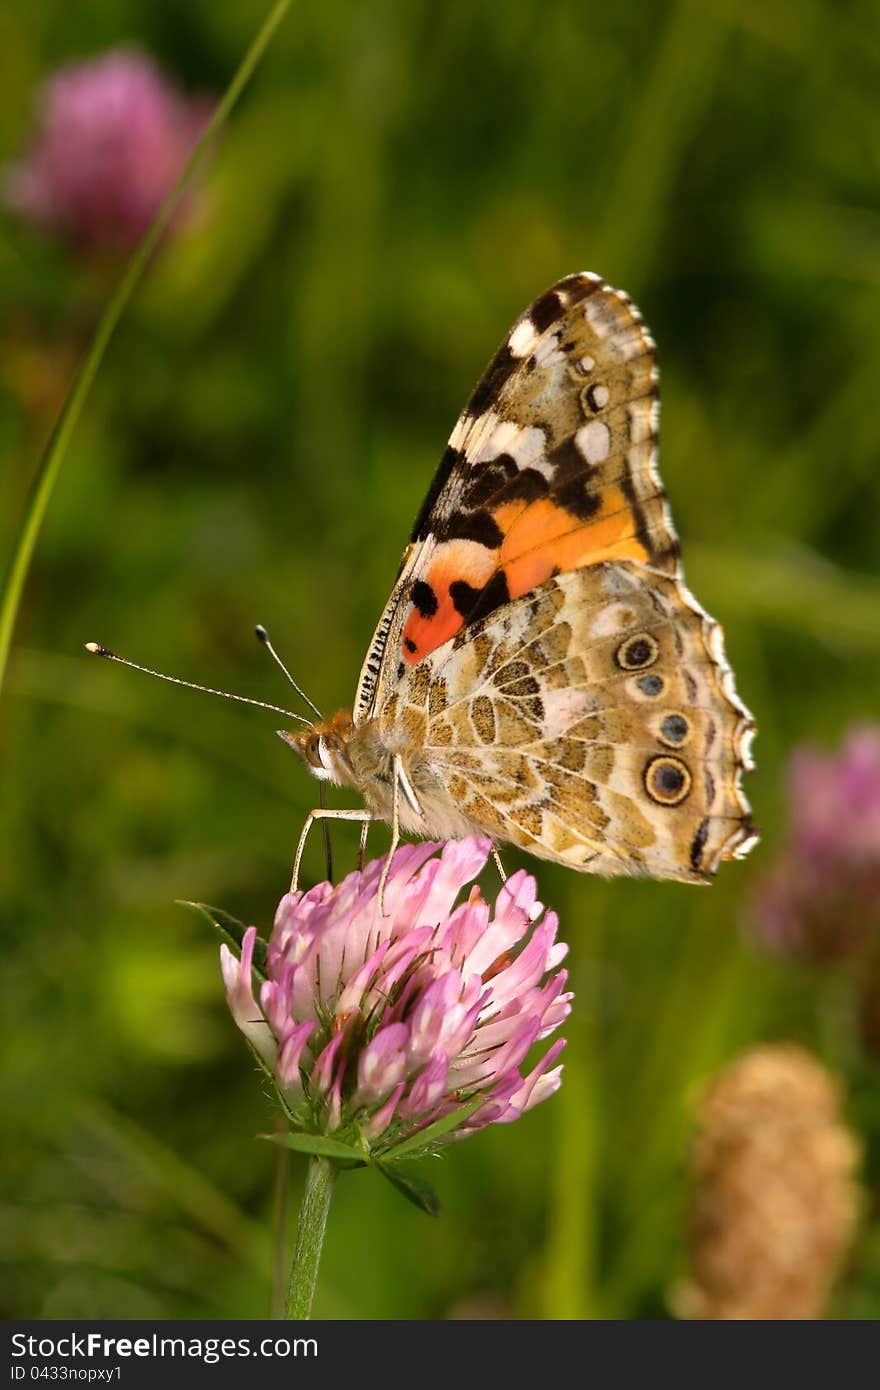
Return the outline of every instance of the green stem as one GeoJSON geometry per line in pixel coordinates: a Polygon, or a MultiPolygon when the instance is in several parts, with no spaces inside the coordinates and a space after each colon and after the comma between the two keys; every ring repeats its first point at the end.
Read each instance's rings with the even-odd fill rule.
{"type": "MultiPolygon", "coordinates": [[[[275,1196],[275,1238],[273,1256],[271,1307],[270,1317],[275,1321],[283,1317],[287,1243],[289,1180],[291,1151],[279,1144],[276,1157],[275,1196]]],[[[286,1132],[286,1126],[282,1120],[276,1127],[276,1132],[286,1132]]]]}
{"type": "MultiPolygon", "coordinates": [[[[603,1156],[601,1151],[603,1090],[601,1022],[602,936],[609,895],[606,886],[594,885],[589,959],[583,959],[573,981],[576,1004],[566,1028],[565,1083],[555,1105],[559,1136],[556,1157],[550,1172],[548,1200],[548,1230],[544,1260],[543,1317],[553,1320],[582,1320],[603,1318],[599,1292],[598,1248],[599,1242],[598,1215],[603,1156]]],[[[570,893],[566,901],[572,917],[576,906],[570,893]]]]}
{"type": "Polygon", "coordinates": [[[292,1],[277,0],[260,28],[180,176],[132,256],[118,286],[100,320],[87,353],[77,373],[48,442],[33,483],[9,563],[0,588],[0,684],[2,688],[13,632],[24,586],[39,532],[62,462],[80,414],[113,333],[190,180],[203,161],[214,138],[230,114],[292,1]]]}
{"type": "Polygon", "coordinates": [[[304,1194],[299,1216],[296,1241],[288,1289],[285,1315],[287,1319],[306,1319],[310,1317],[330,1201],[335,1177],[335,1168],[329,1160],[321,1157],[312,1157],[309,1163],[304,1194]]]}

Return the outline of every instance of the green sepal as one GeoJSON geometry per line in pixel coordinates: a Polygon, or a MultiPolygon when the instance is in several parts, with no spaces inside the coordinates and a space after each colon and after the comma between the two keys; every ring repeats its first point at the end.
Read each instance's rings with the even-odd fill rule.
{"type": "MultiPolygon", "coordinates": [[[[240,956],[244,934],[247,929],[241,922],[221,909],[198,902],[183,900],[176,900],[182,905],[190,907],[206,918],[224,942],[240,956]]],[[[266,961],[267,957],[267,943],[257,935],[254,947],[252,965],[253,971],[262,981],[267,977],[266,961]]]]}
{"type": "Polygon", "coordinates": [[[396,1163],[402,1158],[415,1156],[427,1150],[441,1138],[469,1118],[485,1102],[486,1097],[480,1096],[444,1116],[405,1140],[382,1153],[381,1157],[383,1163],[396,1163]]]}
{"type": "Polygon", "coordinates": [[[430,1216],[437,1216],[441,1209],[439,1199],[433,1187],[423,1179],[404,1174],[394,1167],[386,1166],[382,1161],[374,1159],[373,1165],[399,1193],[419,1209],[430,1216]]]}
{"type": "Polygon", "coordinates": [[[286,1133],[282,1134],[261,1134],[256,1137],[296,1151],[332,1159],[338,1163],[353,1167],[366,1165],[370,1161],[365,1154],[356,1148],[326,1136],[298,1133],[286,1133]]]}

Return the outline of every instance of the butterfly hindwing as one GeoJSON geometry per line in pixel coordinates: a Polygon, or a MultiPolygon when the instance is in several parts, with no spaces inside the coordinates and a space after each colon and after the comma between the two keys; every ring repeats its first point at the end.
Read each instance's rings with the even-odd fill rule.
{"type": "Polygon", "coordinates": [[[527,596],[504,607],[445,644],[403,677],[388,715],[399,728],[419,705],[424,713],[423,754],[451,800],[475,824],[501,842],[510,841],[536,855],[604,874],[648,873],[692,881],[706,880],[721,859],[742,851],[751,835],[738,777],[749,762],[750,717],[730,688],[717,624],[710,624],[715,657],[707,651],[705,613],[682,602],[682,587],[675,579],[646,573],[630,562],[608,562],[551,579],[527,596]]]}

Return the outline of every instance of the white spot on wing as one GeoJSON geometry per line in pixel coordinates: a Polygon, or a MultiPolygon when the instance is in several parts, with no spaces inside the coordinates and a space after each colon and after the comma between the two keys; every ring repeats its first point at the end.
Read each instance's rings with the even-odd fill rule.
{"type": "Polygon", "coordinates": [[[513,329],[508,340],[508,344],[511,354],[519,359],[530,353],[538,337],[537,331],[529,318],[525,317],[513,329]]]}
{"type": "Polygon", "coordinates": [[[651,341],[637,325],[629,330],[620,334],[614,340],[614,351],[625,361],[629,361],[651,349],[653,345],[651,341]]]}
{"type": "Polygon", "coordinates": [[[612,602],[601,608],[593,619],[589,623],[590,636],[597,639],[620,635],[633,624],[633,609],[629,604],[612,602]]]}
{"type": "Polygon", "coordinates": [[[543,457],[546,445],[544,430],[536,426],[522,426],[511,420],[503,420],[489,411],[475,427],[474,452],[468,451],[474,463],[488,462],[502,454],[509,454],[520,468],[535,466],[543,457]]]}
{"type": "Polygon", "coordinates": [[[557,689],[548,689],[541,692],[545,711],[545,720],[547,727],[565,729],[592,712],[593,707],[589,695],[579,688],[568,687],[557,689]]]}
{"type": "Polygon", "coordinates": [[[504,633],[506,638],[515,649],[523,645],[528,638],[533,621],[530,611],[526,605],[518,608],[512,608],[507,614],[504,625],[504,633]]]}
{"type": "Polygon", "coordinates": [[[614,321],[607,307],[600,296],[586,300],[584,313],[587,322],[598,338],[603,339],[614,327],[614,321]]]}
{"type": "Polygon", "coordinates": [[[463,416],[457,422],[449,438],[449,445],[455,449],[460,449],[471,427],[472,422],[469,417],[463,416]]]}
{"type": "Polygon", "coordinates": [[[576,432],[575,439],[575,445],[589,465],[596,465],[602,462],[608,457],[610,450],[610,433],[607,425],[600,421],[591,421],[576,432]]]}
{"type": "Polygon", "coordinates": [[[536,365],[546,370],[551,367],[565,364],[566,358],[559,346],[559,334],[551,334],[535,348],[534,355],[536,365]]]}

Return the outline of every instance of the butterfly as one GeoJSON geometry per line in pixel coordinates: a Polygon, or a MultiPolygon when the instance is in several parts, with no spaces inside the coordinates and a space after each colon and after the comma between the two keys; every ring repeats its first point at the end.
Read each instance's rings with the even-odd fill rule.
{"type": "Polygon", "coordinates": [[[455,426],[405,549],[400,571],[362,666],[353,707],[283,736],[315,777],[358,791],[366,809],[312,812],[302,833],[294,871],[295,882],[309,826],[320,816],[363,821],[390,821],[393,851],[401,830],[439,840],[481,834],[577,870],[704,883],[724,860],[743,857],[757,841],[740,781],[751,766],[752,717],[737,696],[720,629],[684,585],[678,543],[656,466],[659,410],[655,345],[631,299],[589,272],[560,279],[519,317],[488,366],[455,426]]]}

